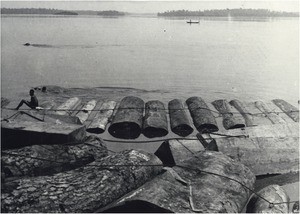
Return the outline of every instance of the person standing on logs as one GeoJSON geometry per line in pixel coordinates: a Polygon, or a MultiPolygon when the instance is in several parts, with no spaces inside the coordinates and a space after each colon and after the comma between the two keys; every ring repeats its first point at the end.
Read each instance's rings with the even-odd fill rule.
{"type": "Polygon", "coordinates": [[[36,109],[37,106],[38,108],[38,100],[36,96],[34,95],[34,91],[32,88],[29,92],[30,96],[31,96],[31,100],[29,101],[27,101],[23,99],[16,108],[16,110],[20,110],[19,109],[23,104],[25,104],[32,109],[36,109]]]}

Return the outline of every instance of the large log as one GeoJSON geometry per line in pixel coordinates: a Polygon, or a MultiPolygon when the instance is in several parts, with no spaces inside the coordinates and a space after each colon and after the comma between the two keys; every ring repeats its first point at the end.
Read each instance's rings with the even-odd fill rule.
{"type": "Polygon", "coordinates": [[[156,150],[155,155],[163,162],[164,166],[171,166],[171,167],[181,163],[181,162],[189,157],[190,157],[195,153],[201,151],[202,151],[206,148],[197,140],[170,140],[162,143],[160,147],[156,150]]]}
{"type": "Polygon", "coordinates": [[[144,101],[137,97],[130,96],[123,98],[120,103],[119,107],[116,113],[108,130],[111,135],[117,138],[132,139],[138,138],[140,134],[141,134],[143,118],[144,106],[144,101]]]}
{"type": "Polygon", "coordinates": [[[228,156],[244,164],[256,175],[260,175],[295,172],[299,170],[299,136],[295,137],[273,138],[267,137],[245,138],[242,137],[238,138],[234,137],[220,138],[215,138],[218,148],[218,150],[228,156]]]}
{"type": "Polygon", "coordinates": [[[98,138],[94,136],[89,136],[82,144],[70,145],[37,145],[29,146],[18,149],[14,149],[2,151],[1,160],[1,171],[5,178],[13,177],[28,176],[34,176],[51,175],[60,172],[66,171],[80,167],[97,159],[103,158],[108,155],[108,152],[105,144],[98,138]]]}
{"type": "Polygon", "coordinates": [[[299,137],[299,124],[294,122],[293,123],[277,124],[267,125],[263,125],[251,127],[247,127],[240,129],[234,129],[222,131],[218,132],[218,135],[214,135],[213,133],[209,134],[212,135],[215,139],[227,137],[233,136],[237,136],[251,138],[257,138],[261,137],[268,138],[276,138],[295,137],[299,137]]]}
{"type": "Polygon", "coordinates": [[[241,115],[235,114],[233,112],[232,108],[227,101],[228,100],[216,100],[213,102],[212,103],[217,110],[222,114],[223,120],[223,125],[225,129],[233,129],[245,127],[245,123],[241,115]]]}
{"type": "MultiPolygon", "coordinates": [[[[275,105],[276,105],[285,113],[292,119],[296,122],[299,122],[299,109],[296,108],[296,107],[285,101],[280,99],[274,99],[273,101],[275,105]]],[[[299,100],[298,103],[299,105],[299,100]]]]}
{"type": "Polygon", "coordinates": [[[286,123],[285,120],[275,113],[274,114],[274,110],[271,110],[269,106],[263,102],[261,101],[256,101],[255,104],[258,109],[268,117],[270,121],[274,124],[279,123],[286,123]]]}
{"type": "Polygon", "coordinates": [[[152,100],[154,101],[148,101],[145,105],[145,114],[143,124],[143,133],[146,137],[151,138],[156,137],[160,137],[164,136],[168,134],[168,126],[167,117],[164,105],[163,103],[157,100],[152,100]]]}
{"type": "Polygon", "coordinates": [[[81,99],[78,98],[78,97],[75,97],[71,98],[66,101],[59,106],[57,108],[56,114],[63,115],[70,115],[81,103],[81,99]]]}
{"type": "Polygon", "coordinates": [[[187,159],[178,166],[171,168],[164,168],[168,170],[139,188],[110,205],[99,211],[108,212],[164,212],[187,213],[197,212],[212,213],[234,213],[241,212],[245,206],[251,193],[245,186],[252,189],[255,181],[255,177],[251,171],[246,167],[238,162],[233,160],[219,152],[206,151],[202,151],[187,159]]]}
{"type": "Polygon", "coordinates": [[[157,157],[146,152],[134,150],[128,150],[119,153],[113,154],[74,170],[56,174],[52,176],[41,176],[16,180],[2,184],[1,199],[1,211],[14,213],[19,212],[33,213],[34,212],[44,213],[55,212],[79,213],[86,212],[94,212],[98,209],[105,206],[131,191],[137,188],[161,172],[162,168],[161,163],[157,157]]]}
{"type": "Polygon", "coordinates": [[[77,143],[82,142],[85,138],[86,134],[85,130],[85,126],[72,124],[63,124],[42,122],[36,121],[37,122],[26,121],[15,120],[7,122],[1,122],[1,146],[3,149],[12,148],[17,148],[26,146],[30,145],[49,144],[54,144],[77,143]]]}
{"type": "Polygon", "coordinates": [[[189,110],[193,119],[194,124],[197,129],[200,133],[207,133],[214,132],[219,130],[215,119],[211,111],[208,107],[204,101],[204,100],[199,97],[190,97],[190,98],[186,100],[189,110]]]}
{"type": "Polygon", "coordinates": [[[171,100],[168,104],[169,113],[171,130],[176,134],[183,137],[187,136],[193,132],[193,129],[190,124],[190,121],[187,115],[181,100],[177,99],[173,99],[175,100],[171,100]]]}
{"type": "Polygon", "coordinates": [[[53,108],[57,105],[56,104],[53,100],[50,100],[46,101],[40,102],[42,103],[38,106],[46,110],[48,110],[53,108]]]}
{"type": "Polygon", "coordinates": [[[240,112],[243,117],[244,117],[245,121],[247,127],[254,126],[255,126],[255,124],[253,120],[253,116],[252,115],[246,107],[242,102],[236,99],[232,100],[229,103],[233,106],[240,112]]]}
{"type": "Polygon", "coordinates": [[[110,101],[103,103],[94,118],[90,125],[88,126],[87,131],[91,133],[95,133],[99,134],[104,132],[106,129],[106,127],[111,118],[114,111],[115,105],[116,107],[116,102],[114,101],[110,101]]]}
{"type": "Polygon", "coordinates": [[[96,100],[92,100],[90,101],[80,110],[76,116],[77,117],[78,117],[82,124],[87,120],[91,112],[95,107],[97,103],[97,101],[96,100]]]}
{"type": "Polygon", "coordinates": [[[247,207],[247,211],[249,212],[258,213],[288,213],[289,211],[289,197],[283,188],[277,185],[270,185],[257,192],[257,194],[262,197],[260,197],[256,196],[258,195],[253,195],[247,207]],[[281,203],[281,204],[275,204],[277,203],[281,203]],[[282,203],[283,202],[287,202],[286,203],[282,203]]]}

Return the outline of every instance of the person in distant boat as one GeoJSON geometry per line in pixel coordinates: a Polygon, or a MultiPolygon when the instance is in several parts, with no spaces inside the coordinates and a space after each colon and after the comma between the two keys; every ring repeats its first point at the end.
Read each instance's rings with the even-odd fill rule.
{"type": "Polygon", "coordinates": [[[31,100],[30,101],[22,100],[21,101],[17,107],[16,106],[16,110],[20,110],[19,109],[23,104],[25,104],[32,109],[36,109],[37,106],[38,108],[38,100],[36,96],[34,95],[34,91],[32,88],[29,92],[30,96],[31,96],[31,100]]]}

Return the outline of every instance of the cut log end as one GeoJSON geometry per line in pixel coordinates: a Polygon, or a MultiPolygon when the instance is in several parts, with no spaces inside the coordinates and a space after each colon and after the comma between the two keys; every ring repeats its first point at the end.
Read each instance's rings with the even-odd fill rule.
{"type": "Polygon", "coordinates": [[[111,135],[117,138],[130,139],[134,139],[138,138],[141,132],[141,129],[139,125],[133,122],[120,122],[111,125],[108,130],[111,135]]]}
{"type": "Polygon", "coordinates": [[[150,127],[148,127],[144,129],[143,132],[144,135],[149,138],[160,137],[166,136],[168,133],[169,132],[165,129],[161,128],[150,127]]]}
{"type": "Polygon", "coordinates": [[[208,133],[215,132],[219,131],[218,127],[216,125],[212,124],[203,124],[199,126],[198,125],[197,130],[201,133],[208,133]]]}
{"type": "Polygon", "coordinates": [[[172,128],[172,132],[173,132],[178,135],[184,137],[185,137],[191,134],[194,130],[190,125],[186,124],[181,124],[172,128]]]}

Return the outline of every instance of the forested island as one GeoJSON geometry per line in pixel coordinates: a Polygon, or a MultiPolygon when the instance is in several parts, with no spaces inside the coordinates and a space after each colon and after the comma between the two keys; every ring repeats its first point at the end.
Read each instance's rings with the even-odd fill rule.
{"type": "Polygon", "coordinates": [[[299,14],[300,13],[271,11],[267,9],[243,9],[241,8],[237,9],[226,9],[212,10],[208,10],[200,11],[202,10],[197,11],[181,10],[176,10],[168,11],[161,13],[156,14],[159,16],[173,17],[172,16],[202,16],[223,17],[228,17],[226,16],[238,17],[242,16],[247,17],[299,17],[299,14]]]}
{"type": "Polygon", "coordinates": [[[110,11],[101,11],[97,13],[97,15],[104,16],[123,16],[126,14],[123,12],[121,12],[113,10],[108,10],[110,11]]]}
{"type": "Polygon", "coordinates": [[[111,16],[122,16],[126,15],[126,13],[113,10],[105,11],[99,11],[83,10],[79,10],[71,11],[55,9],[39,8],[1,8],[1,14],[37,14],[44,15],[42,14],[49,15],[92,15],[111,16]]]}

